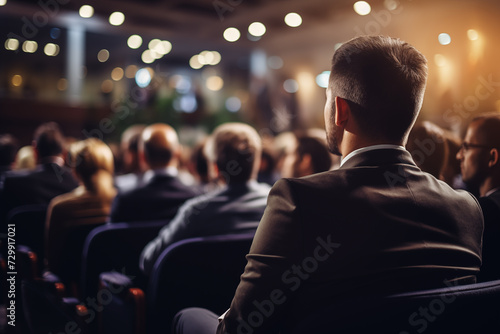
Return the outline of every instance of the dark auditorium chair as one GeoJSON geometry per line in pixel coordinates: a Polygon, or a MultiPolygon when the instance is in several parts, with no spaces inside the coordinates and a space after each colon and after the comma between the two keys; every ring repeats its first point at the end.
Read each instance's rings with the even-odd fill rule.
{"type": "Polygon", "coordinates": [[[140,254],[147,243],[154,239],[158,234],[159,230],[169,222],[167,221],[143,222],[119,223],[107,224],[94,229],[87,237],[83,249],[80,280],[82,297],[95,297],[98,290],[99,277],[100,273],[114,270],[130,276],[135,276],[133,283],[138,287],[144,286],[145,279],[138,266],[140,254]]]}
{"type": "Polygon", "coordinates": [[[24,314],[30,334],[65,333],[77,333],[84,334],[89,333],[87,324],[88,314],[87,307],[81,303],[75,298],[64,298],[65,290],[63,283],[54,283],[43,278],[38,278],[32,281],[23,281],[22,287],[24,310],[24,314]]]}
{"type": "Polygon", "coordinates": [[[98,301],[102,310],[99,314],[100,320],[99,333],[144,334],[146,330],[145,321],[145,296],[143,290],[132,287],[132,280],[119,273],[113,272],[107,272],[100,275],[100,284],[98,301]]]}
{"type": "Polygon", "coordinates": [[[16,243],[28,246],[32,251],[38,255],[39,264],[38,265],[39,270],[41,270],[43,265],[44,253],[45,224],[47,208],[47,205],[43,204],[33,204],[31,205],[25,205],[14,208],[7,214],[7,224],[15,224],[16,239],[16,243]]]}
{"type": "Polygon", "coordinates": [[[163,251],[154,266],[146,295],[147,305],[148,333],[168,333],[174,315],[180,310],[187,307],[199,307],[206,308],[218,314],[225,313],[231,302],[247,261],[245,257],[250,248],[254,234],[251,234],[215,236],[186,239],[173,244],[163,251]]]}
{"type": "Polygon", "coordinates": [[[397,294],[384,297],[361,297],[348,300],[340,300],[304,319],[298,327],[281,332],[289,334],[303,334],[307,333],[324,334],[354,334],[361,333],[408,334],[424,333],[429,334],[487,334],[500,333],[500,280],[494,281],[397,294]]]}

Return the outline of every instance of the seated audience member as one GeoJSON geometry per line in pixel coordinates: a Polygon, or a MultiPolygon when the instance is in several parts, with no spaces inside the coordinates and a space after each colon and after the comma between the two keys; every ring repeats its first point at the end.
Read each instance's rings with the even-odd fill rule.
{"type": "Polygon", "coordinates": [[[442,179],[442,170],[447,163],[448,151],[447,143],[445,139],[444,131],[440,127],[433,123],[426,121],[415,125],[410,132],[406,148],[411,154],[414,161],[421,170],[429,173],[438,179],[442,179]]]}
{"type": "Polygon", "coordinates": [[[17,152],[15,160],[15,170],[32,170],[36,168],[36,163],[35,152],[33,148],[34,147],[29,145],[23,147],[17,152]]]}
{"type": "Polygon", "coordinates": [[[79,185],[72,175],[71,170],[64,166],[64,139],[58,125],[53,122],[41,124],[35,131],[33,145],[38,164],[35,170],[29,171],[17,171],[7,172],[4,176],[3,188],[0,191],[0,214],[5,218],[9,211],[18,206],[30,204],[48,204],[54,197],[72,190],[79,185]]]}
{"type": "MultiPolygon", "coordinates": [[[[276,333],[282,330],[288,332],[309,315],[329,305],[343,296],[355,297],[445,286],[446,279],[465,282],[467,278],[478,273],[481,262],[481,245],[483,222],[480,206],[470,193],[454,190],[445,183],[420,170],[404,147],[409,132],[421,108],[427,78],[427,60],[414,47],[398,39],[380,36],[361,36],[342,44],[334,53],[325,109],[325,121],[329,148],[332,153],[344,156],[339,169],[296,179],[282,179],[274,185],[269,195],[268,204],[247,257],[248,261],[231,305],[218,324],[212,313],[198,309],[186,310],[176,318],[176,328],[181,331],[185,319],[198,312],[196,319],[205,319],[210,332],[225,333],[242,332],[242,321],[247,322],[244,331],[250,333],[276,333]],[[276,300],[273,311],[261,317],[256,325],[254,314],[262,312],[260,302],[270,299],[276,300]]],[[[334,326],[335,321],[333,313],[331,319],[324,319],[334,326]]]]}
{"type": "Polygon", "coordinates": [[[255,130],[248,125],[240,123],[227,123],[216,128],[206,145],[205,150],[209,163],[209,171],[226,185],[219,190],[193,198],[185,203],[171,223],[163,228],[157,237],[146,246],[141,255],[140,266],[145,273],[149,275],[157,258],[166,247],[176,241],[191,237],[250,232],[255,231],[264,211],[270,186],[264,184],[260,184],[256,181],[258,170],[260,164],[261,144],[260,138],[255,130]]]}
{"type": "Polygon", "coordinates": [[[445,165],[442,171],[442,180],[449,184],[452,188],[457,189],[467,189],[463,182],[461,174],[460,162],[455,158],[461,146],[461,139],[456,135],[449,130],[445,130],[444,133],[446,142],[448,149],[448,154],[445,165]]]}
{"type": "Polygon", "coordinates": [[[1,185],[3,174],[8,171],[12,170],[15,159],[18,146],[17,140],[13,136],[9,134],[0,135],[0,185],[1,185]]]}
{"type": "Polygon", "coordinates": [[[145,128],[145,126],[140,124],[131,126],[124,131],[121,137],[121,141],[120,145],[122,154],[121,159],[123,167],[123,174],[115,177],[115,184],[120,192],[133,189],[144,184],[143,176],[145,175],[139,159],[139,143],[142,132],[145,128]]]}
{"type": "Polygon", "coordinates": [[[177,170],[179,151],[179,145],[177,135],[174,129],[168,125],[159,123],[148,126],[142,133],[139,145],[139,157],[149,168],[145,175],[144,185],[118,194],[114,201],[110,217],[112,222],[123,222],[153,220],[168,220],[174,217],[180,205],[197,194],[193,189],[183,184],[177,177],[177,170]]]}
{"type": "Polygon", "coordinates": [[[463,180],[469,189],[479,194],[479,201],[484,215],[483,260],[479,280],[484,281],[500,279],[500,114],[495,112],[478,116],[473,119],[467,130],[461,149],[457,154],[457,158],[460,162],[463,180]]]}
{"type": "Polygon", "coordinates": [[[261,163],[259,168],[258,177],[258,182],[266,183],[271,186],[279,179],[278,173],[276,173],[276,159],[275,154],[270,145],[263,145],[261,159],[261,163]]]}
{"type": "Polygon", "coordinates": [[[331,168],[332,164],[331,155],[325,142],[315,136],[305,133],[296,135],[295,144],[289,148],[290,150],[284,160],[281,174],[283,178],[300,177],[322,172],[327,171],[331,168]]]}
{"type": "Polygon", "coordinates": [[[46,223],[46,263],[49,270],[58,275],[67,283],[77,278],[80,266],[80,259],[84,241],[91,229],[106,222],[110,213],[112,201],[116,193],[113,183],[113,158],[112,153],[108,146],[98,139],[94,138],[90,138],[73,144],[70,149],[70,163],[77,178],[80,182],[80,186],[72,191],[54,198],[48,207],[46,223]]]}

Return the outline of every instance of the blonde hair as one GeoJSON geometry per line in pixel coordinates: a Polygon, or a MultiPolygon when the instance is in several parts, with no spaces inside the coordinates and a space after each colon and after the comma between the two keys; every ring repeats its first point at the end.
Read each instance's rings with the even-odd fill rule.
{"type": "Polygon", "coordinates": [[[113,186],[113,182],[114,164],[113,155],[110,148],[100,140],[96,138],[89,138],[82,141],[77,142],[71,145],[70,152],[69,161],[77,176],[82,182],[87,190],[98,195],[111,199],[115,196],[116,192],[113,186]]]}

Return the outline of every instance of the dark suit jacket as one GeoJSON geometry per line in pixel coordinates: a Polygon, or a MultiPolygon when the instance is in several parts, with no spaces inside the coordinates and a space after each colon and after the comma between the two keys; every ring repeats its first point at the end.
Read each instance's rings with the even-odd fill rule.
{"type": "Polygon", "coordinates": [[[57,196],[70,191],[77,187],[78,183],[73,177],[70,169],[58,165],[54,163],[40,164],[34,171],[17,171],[7,172],[4,176],[3,188],[0,191],[0,214],[5,220],[9,211],[15,207],[30,204],[49,204],[50,200],[57,196]]]}
{"type": "Polygon", "coordinates": [[[110,220],[113,222],[123,222],[170,219],[174,217],[179,207],[188,199],[197,195],[194,189],[185,185],[176,177],[168,175],[156,174],[143,186],[118,194],[113,203],[110,220]]]}
{"type": "Polygon", "coordinates": [[[158,257],[171,244],[180,240],[193,237],[255,232],[266,206],[267,198],[270,188],[267,184],[260,184],[255,181],[241,184],[233,184],[216,191],[195,197],[182,205],[174,219],[160,231],[158,236],[147,245],[141,255],[140,266],[145,273],[149,275],[158,257]]]}
{"type": "Polygon", "coordinates": [[[444,280],[478,273],[481,262],[482,214],[476,199],[469,193],[455,190],[417,167],[407,151],[392,149],[379,149],[353,156],[340,169],[297,179],[282,179],[275,184],[270,193],[266,210],[260,223],[247,258],[248,262],[228,312],[218,328],[218,333],[235,333],[249,325],[254,333],[272,333],[279,327],[291,328],[307,315],[345,296],[380,294],[424,288],[444,286],[444,280]],[[256,312],[264,316],[258,318],[256,312]]]}
{"type": "Polygon", "coordinates": [[[500,190],[498,190],[488,196],[479,198],[479,202],[483,211],[485,227],[484,229],[483,244],[483,261],[481,271],[478,276],[478,280],[485,281],[500,279],[500,190]]]}

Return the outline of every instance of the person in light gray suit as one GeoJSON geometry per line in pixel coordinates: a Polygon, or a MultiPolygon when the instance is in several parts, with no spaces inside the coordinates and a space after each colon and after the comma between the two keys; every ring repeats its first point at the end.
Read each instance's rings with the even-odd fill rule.
{"type": "Polygon", "coordinates": [[[260,162],[262,147],[260,137],[252,127],[242,123],[226,123],[217,128],[207,143],[205,150],[209,163],[210,173],[218,179],[223,185],[220,189],[194,198],[185,202],[171,222],[160,231],[158,236],[147,245],[141,254],[140,267],[146,275],[150,275],[155,262],[164,249],[171,244],[177,241],[188,238],[215,235],[254,232],[257,227],[265,208],[270,187],[265,184],[260,184],[256,180],[260,162]]]}

